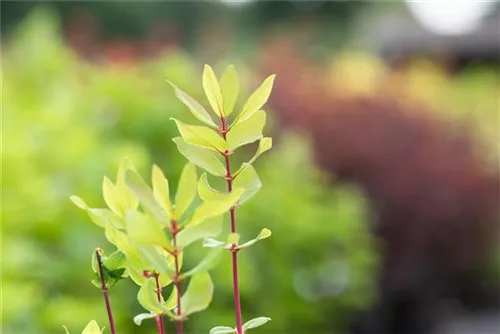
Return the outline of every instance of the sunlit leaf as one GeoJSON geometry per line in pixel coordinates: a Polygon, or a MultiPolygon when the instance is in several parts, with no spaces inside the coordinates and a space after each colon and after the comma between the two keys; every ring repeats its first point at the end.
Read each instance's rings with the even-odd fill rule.
{"type": "Polygon", "coordinates": [[[223,105],[221,89],[218,82],[217,78],[213,70],[209,65],[205,65],[203,73],[203,87],[208,100],[211,106],[215,113],[219,116],[223,116],[224,114],[222,109],[223,105]]]}
{"type": "Polygon", "coordinates": [[[139,201],[132,191],[128,187],[126,184],[125,177],[126,171],[129,170],[136,172],[136,169],[131,160],[127,158],[122,158],[121,162],[118,170],[115,189],[119,192],[120,196],[120,201],[124,209],[134,210],[138,208],[139,201]]]}
{"type": "Polygon", "coordinates": [[[93,320],[89,322],[84,329],[83,328],[82,334],[101,334],[101,330],[99,327],[99,326],[95,320],[93,320]]]}
{"type": "Polygon", "coordinates": [[[220,87],[222,95],[223,101],[223,112],[226,116],[231,114],[234,109],[234,106],[236,102],[239,91],[239,81],[237,73],[235,67],[231,64],[225,71],[222,76],[220,80],[220,87]]]}
{"type": "Polygon", "coordinates": [[[164,210],[167,214],[169,219],[170,219],[174,216],[171,201],[170,202],[169,184],[167,179],[161,169],[157,166],[153,164],[152,173],[152,177],[153,195],[157,202],[161,204],[164,210]]]}
{"type": "Polygon", "coordinates": [[[61,326],[64,328],[65,332],[65,334],[70,334],[70,333],[68,329],[65,325],[61,326]]]}
{"type": "Polygon", "coordinates": [[[225,326],[219,326],[212,328],[209,333],[210,334],[231,334],[236,333],[236,329],[234,328],[229,327],[225,326]]]}
{"type": "Polygon", "coordinates": [[[230,245],[237,244],[240,238],[240,235],[237,233],[230,233],[228,236],[226,241],[228,245],[230,245]]]}
{"type": "Polygon", "coordinates": [[[199,120],[207,125],[214,127],[218,127],[213,121],[203,106],[199,104],[196,100],[180,89],[175,85],[172,82],[168,81],[172,86],[178,99],[184,103],[189,109],[194,116],[199,120]]]}
{"type": "Polygon", "coordinates": [[[127,170],[125,178],[127,184],[134,194],[136,195],[144,209],[154,217],[158,221],[162,223],[166,226],[169,225],[169,220],[165,212],[160,205],[156,200],[152,191],[138,174],[130,170],[127,170]]]}
{"type": "Polygon", "coordinates": [[[169,262],[164,250],[156,246],[149,246],[138,245],[137,248],[141,256],[145,261],[142,261],[148,264],[148,268],[142,268],[145,269],[152,269],[164,275],[160,275],[163,279],[163,276],[167,276],[168,280],[164,278],[161,283],[169,284],[171,281],[170,277],[175,274],[174,268],[169,262]]]}
{"type": "Polygon", "coordinates": [[[219,134],[213,130],[204,126],[188,125],[174,118],[170,119],[174,120],[183,139],[187,142],[191,144],[206,148],[215,151],[222,152],[227,149],[227,145],[223,138],[219,134]]]}
{"type": "Polygon", "coordinates": [[[196,196],[197,190],[197,173],[196,168],[193,164],[188,163],[184,167],[181,174],[176,194],[175,202],[176,206],[175,209],[175,213],[177,218],[181,218],[183,214],[189,207],[196,196]]]}
{"type": "Polygon", "coordinates": [[[102,188],[103,193],[103,197],[106,204],[112,211],[121,217],[124,217],[125,209],[120,202],[120,192],[112,182],[111,180],[106,177],[104,177],[102,188]]]}
{"type": "Polygon", "coordinates": [[[168,240],[162,228],[159,224],[148,216],[137,211],[128,211],[126,218],[127,234],[130,239],[135,242],[148,245],[156,245],[168,250],[173,250],[173,247],[168,240]]]}
{"type": "Polygon", "coordinates": [[[263,229],[262,229],[258,236],[256,238],[249,241],[243,244],[238,246],[238,249],[242,249],[250,246],[254,244],[260,240],[266,239],[266,238],[270,237],[272,233],[269,229],[265,228],[263,229]]]}
{"type": "Polygon", "coordinates": [[[233,192],[224,195],[217,199],[205,202],[198,207],[194,212],[188,225],[195,225],[200,223],[207,219],[218,216],[228,211],[232,206],[236,205],[236,204],[243,193],[245,189],[234,189],[233,192]]]}
{"type": "Polygon", "coordinates": [[[272,138],[268,137],[264,137],[259,141],[259,145],[257,151],[250,161],[246,162],[243,163],[240,168],[235,174],[236,175],[237,175],[245,170],[246,168],[254,163],[260,155],[269,150],[272,146],[272,138]]]}
{"type": "Polygon", "coordinates": [[[233,126],[227,134],[227,141],[230,149],[235,150],[239,147],[247,144],[255,142],[263,137],[262,133],[264,126],[266,122],[266,113],[263,111],[258,111],[250,117],[244,121],[242,121],[233,126]]]}
{"type": "Polygon", "coordinates": [[[267,101],[271,93],[275,77],[275,75],[272,75],[267,78],[264,81],[252,94],[248,99],[243,108],[241,112],[237,117],[234,124],[241,122],[249,118],[263,106],[267,101]]]}
{"type": "Polygon", "coordinates": [[[158,297],[155,291],[156,287],[155,278],[148,278],[145,283],[140,289],[138,293],[138,300],[141,306],[147,310],[156,314],[161,314],[165,311],[167,311],[166,307],[164,306],[164,302],[161,298],[158,302],[158,297]]]}
{"type": "Polygon", "coordinates": [[[141,325],[143,320],[151,319],[156,317],[158,315],[154,313],[143,313],[138,315],[133,318],[134,323],[139,326],[141,325]]]}
{"type": "Polygon", "coordinates": [[[192,163],[201,168],[214,175],[219,176],[223,176],[226,172],[225,168],[221,160],[221,156],[217,153],[192,144],[187,143],[185,140],[179,137],[173,138],[173,140],[181,154],[192,163]]]}
{"type": "Polygon", "coordinates": [[[199,224],[195,225],[191,225],[184,228],[177,236],[177,243],[179,247],[185,247],[198,240],[203,239],[209,237],[214,237],[218,235],[222,232],[222,216],[218,216],[207,220],[199,224]]]}
{"type": "Polygon", "coordinates": [[[213,284],[209,275],[207,272],[202,272],[192,276],[185,294],[182,296],[181,301],[182,308],[181,310],[183,314],[187,315],[204,310],[208,307],[212,299],[213,293],[213,284]]]}
{"type": "Polygon", "coordinates": [[[246,330],[259,327],[265,324],[270,321],[271,321],[271,318],[267,317],[259,317],[248,321],[242,326],[243,330],[246,331],[246,330]]]}
{"type": "Polygon", "coordinates": [[[219,256],[223,249],[221,248],[214,248],[209,251],[209,252],[195,267],[188,271],[184,273],[179,277],[182,279],[195,275],[198,273],[208,271],[214,267],[217,263],[218,256],[219,256]]]}
{"type": "Polygon", "coordinates": [[[80,198],[76,196],[71,196],[70,198],[72,202],[80,208],[86,211],[90,218],[96,225],[100,227],[105,227],[107,223],[112,225],[116,228],[124,228],[124,223],[123,219],[109,209],[99,208],[89,208],[85,202],[80,198]]]}
{"type": "Polygon", "coordinates": [[[240,206],[244,203],[258,192],[262,186],[262,184],[253,166],[249,164],[242,172],[238,174],[236,178],[233,181],[233,186],[236,188],[242,188],[246,190],[241,197],[239,203],[240,206]]]}
{"type": "Polygon", "coordinates": [[[208,177],[206,173],[204,173],[200,178],[198,182],[198,196],[204,201],[206,201],[218,199],[224,197],[224,194],[212,188],[208,182],[208,177]]]}

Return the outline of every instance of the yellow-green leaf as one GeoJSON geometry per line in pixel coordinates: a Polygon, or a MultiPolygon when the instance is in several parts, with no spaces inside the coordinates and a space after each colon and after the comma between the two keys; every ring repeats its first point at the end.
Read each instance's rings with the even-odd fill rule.
{"type": "Polygon", "coordinates": [[[156,314],[163,314],[164,311],[168,311],[163,304],[164,302],[161,297],[160,302],[155,292],[156,286],[154,278],[148,278],[145,283],[140,289],[138,293],[138,300],[141,306],[147,310],[156,314]]]}
{"type": "Polygon", "coordinates": [[[150,319],[157,317],[157,314],[153,313],[143,313],[138,315],[133,318],[134,323],[139,326],[141,325],[143,320],[150,319]]]}
{"type": "Polygon", "coordinates": [[[168,81],[172,86],[178,99],[184,103],[189,109],[194,116],[199,120],[207,125],[211,126],[216,128],[217,126],[213,121],[203,106],[199,104],[196,100],[180,89],[175,85],[172,82],[168,81]]]}
{"type": "Polygon", "coordinates": [[[275,77],[275,75],[272,75],[267,78],[264,81],[252,94],[248,99],[243,108],[241,112],[237,117],[235,121],[235,124],[243,121],[249,118],[263,106],[267,101],[271,93],[275,77]]]}
{"type": "Polygon", "coordinates": [[[152,269],[156,271],[161,274],[160,277],[163,278],[162,283],[167,285],[171,282],[171,278],[174,273],[175,275],[175,268],[171,265],[169,260],[171,256],[159,247],[150,245],[138,245],[137,248],[144,263],[148,263],[148,267],[146,269],[150,270],[152,269]]]}
{"type": "Polygon", "coordinates": [[[195,225],[200,223],[210,218],[218,216],[228,211],[232,206],[236,205],[239,199],[243,193],[245,189],[234,189],[231,193],[225,194],[219,198],[214,200],[207,201],[202,204],[195,210],[191,219],[188,225],[195,225]]]}
{"type": "Polygon", "coordinates": [[[255,142],[263,137],[263,129],[266,122],[266,113],[263,111],[259,111],[254,114],[247,119],[243,121],[239,122],[234,126],[233,126],[227,134],[227,139],[228,145],[230,149],[234,150],[243,145],[255,142]]]}
{"type": "Polygon", "coordinates": [[[224,140],[218,133],[211,129],[203,126],[189,125],[185,124],[182,122],[173,118],[171,119],[175,121],[182,138],[186,141],[191,144],[207,148],[214,151],[223,152],[227,149],[227,144],[224,140]]]}
{"type": "Polygon", "coordinates": [[[179,247],[185,247],[198,240],[203,239],[209,237],[214,237],[218,235],[222,232],[222,216],[218,216],[207,220],[197,225],[191,225],[184,228],[177,236],[177,242],[179,247]]]}
{"type": "Polygon", "coordinates": [[[122,158],[121,162],[118,170],[115,189],[120,192],[120,198],[122,206],[125,209],[136,210],[139,204],[139,201],[132,191],[127,187],[125,179],[125,175],[127,170],[131,170],[135,172],[137,171],[131,160],[127,158],[122,158]]]}
{"type": "Polygon", "coordinates": [[[204,310],[208,307],[212,299],[213,293],[213,284],[211,278],[207,272],[202,272],[193,276],[190,281],[186,293],[182,297],[181,301],[182,309],[181,308],[182,314],[187,315],[204,310]]]}
{"type": "Polygon", "coordinates": [[[89,322],[84,329],[83,328],[82,334],[101,334],[101,330],[99,327],[99,326],[95,320],[93,320],[89,322]]]}
{"type": "Polygon", "coordinates": [[[220,87],[222,95],[223,103],[223,112],[226,116],[231,114],[234,109],[235,104],[238,96],[239,90],[239,82],[237,73],[235,67],[231,64],[225,71],[222,76],[220,82],[220,87]]]}
{"type": "Polygon", "coordinates": [[[126,218],[127,233],[130,240],[135,242],[148,245],[156,245],[168,250],[173,250],[173,247],[168,240],[160,224],[155,221],[148,216],[137,211],[128,211],[126,218]]]}
{"type": "Polygon", "coordinates": [[[196,196],[197,188],[197,175],[196,168],[193,164],[187,163],[183,169],[180,177],[175,200],[175,214],[178,219],[180,219],[185,211],[187,210],[196,196]]]}
{"type": "Polygon", "coordinates": [[[261,230],[261,231],[257,237],[243,244],[238,246],[238,249],[240,249],[248,247],[254,244],[260,240],[266,239],[266,238],[270,237],[272,233],[271,232],[269,229],[265,228],[261,230]]]}
{"type": "Polygon", "coordinates": [[[103,193],[103,197],[106,204],[111,210],[121,217],[123,217],[125,212],[125,208],[121,205],[120,192],[116,188],[116,187],[110,179],[106,177],[104,177],[102,188],[103,193]]]}
{"type": "Polygon", "coordinates": [[[211,269],[216,265],[217,261],[217,260],[223,249],[221,248],[214,248],[209,251],[209,252],[195,267],[188,271],[184,273],[180,276],[180,279],[184,279],[191,276],[196,275],[197,273],[209,271],[211,269]]]}
{"type": "Polygon", "coordinates": [[[157,202],[161,204],[163,208],[169,217],[167,218],[172,219],[174,216],[172,206],[170,199],[169,188],[169,184],[167,179],[162,171],[158,166],[154,165],[152,169],[152,177],[153,193],[155,198],[157,202]]]}
{"type": "Polygon", "coordinates": [[[203,73],[203,87],[208,100],[211,106],[215,113],[219,116],[224,116],[222,108],[223,106],[222,96],[221,89],[218,82],[217,78],[213,70],[209,65],[205,65],[203,73]]]}
{"type": "Polygon", "coordinates": [[[212,200],[223,197],[225,195],[224,194],[212,188],[208,182],[207,173],[204,173],[200,178],[198,182],[198,196],[204,201],[212,200]]]}
{"type": "Polygon", "coordinates": [[[189,161],[199,167],[205,170],[213,175],[219,176],[223,176],[226,172],[225,168],[222,162],[219,154],[204,148],[194,145],[188,143],[183,139],[179,137],[172,139],[177,146],[180,153],[189,161]]]}
{"type": "Polygon", "coordinates": [[[236,188],[242,188],[246,190],[241,197],[239,202],[239,206],[245,202],[253,196],[259,191],[262,186],[262,184],[259,178],[257,173],[252,165],[248,165],[241,173],[239,173],[233,181],[233,186],[236,188]]]}
{"type": "Polygon", "coordinates": [[[174,286],[171,293],[169,297],[165,303],[165,307],[169,310],[170,310],[174,309],[177,305],[178,289],[174,286]]]}
{"type": "Polygon", "coordinates": [[[265,324],[270,321],[271,321],[271,318],[267,317],[257,317],[259,318],[255,318],[248,321],[242,326],[244,331],[246,332],[249,329],[256,328],[261,326],[265,324]]]}
{"type": "Polygon", "coordinates": [[[140,175],[135,172],[131,170],[127,170],[125,177],[128,186],[132,191],[136,195],[144,209],[149,213],[157,220],[166,226],[168,226],[170,222],[166,212],[162,208],[158,201],[155,198],[153,192],[140,176],[140,175]]]}
{"type": "Polygon", "coordinates": [[[257,151],[250,161],[243,163],[240,168],[234,175],[238,175],[246,169],[246,168],[254,163],[260,155],[272,148],[272,138],[268,137],[265,137],[260,140],[259,145],[257,151]]]}

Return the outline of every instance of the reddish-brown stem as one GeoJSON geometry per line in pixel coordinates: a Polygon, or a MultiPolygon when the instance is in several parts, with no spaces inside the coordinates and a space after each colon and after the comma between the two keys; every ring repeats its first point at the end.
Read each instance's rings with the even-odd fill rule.
{"type": "Polygon", "coordinates": [[[95,251],[98,265],[99,273],[101,284],[101,289],[105,302],[107,312],[109,321],[111,334],[116,334],[116,331],[110,301],[108,288],[105,282],[103,270],[102,266],[102,262],[99,249],[95,251]]]}
{"type": "MultiPolygon", "coordinates": [[[[235,310],[236,324],[236,334],[243,334],[242,323],[242,318],[240,296],[238,276],[238,266],[237,255],[238,251],[235,247],[231,249],[232,253],[232,268],[234,299],[235,310]]],[[[226,173],[225,178],[227,182],[228,192],[232,192],[232,187],[233,177],[231,173],[229,154],[224,154],[226,167],[226,173]]],[[[230,209],[231,232],[236,234],[235,206],[230,209]]],[[[221,133],[224,139],[227,140],[226,136],[228,129],[226,122],[225,117],[221,117],[221,122],[222,126],[221,133]]]]}
{"type": "MultiPolygon", "coordinates": [[[[158,331],[160,334],[164,334],[165,330],[164,329],[164,324],[163,317],[162,315],[158,315],[155,319],[157,323],[157,327],[158,331]]],[[[159,274],[155,274],[154,277],[155,277],[156,287],[156,292],[158,301],[161,303],[162,298],[161,297],[161,293],[162,289],[159,282],[159,274]]]]}
{"type": "MultiPolygon", "coordinates": [[[[175,287],[177,290],[177,316],[181,317],[181,303],[182,283],[179,279],[180,272],[179,257],[180,252],[177,248],[177,235],[180,231],[179,226],[176,220],[173,220],[172,223],[171,234],[172,232],[173,244],[175,249],[173,253],[175,264],[175,275],[174,279],[175,287]]],[[[181,318],[177,322],[177,334],[183,334],[183,319],[181,318]]]]}

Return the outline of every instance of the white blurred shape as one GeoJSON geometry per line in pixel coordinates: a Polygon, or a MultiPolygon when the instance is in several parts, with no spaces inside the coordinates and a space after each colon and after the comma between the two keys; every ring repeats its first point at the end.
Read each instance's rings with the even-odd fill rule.
{"type": "Polygon", "coordinates": [[[446,35],[458,35],[468,33],[474,31],[479,25],[483,17],[490,12],[493,7],[497,2],[493,1],[455,0],[441,0],[423,1],[405,0],[407,6],[415,18],[426,28],[434,33],[446,35]]]}
{"type": "Polygon", "coordinates": [[[255,0],[221,0],[219,1],[229,6],[239,6],[247,4],[255,0]]]}

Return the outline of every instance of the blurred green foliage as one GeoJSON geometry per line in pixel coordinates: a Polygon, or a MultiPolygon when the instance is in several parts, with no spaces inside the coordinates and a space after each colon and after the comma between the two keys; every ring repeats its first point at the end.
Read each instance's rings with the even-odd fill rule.
{"type": "MultiPolygon", "coordinates": [[[[100,230],[87,220],[87,216],[69,202],[71,193],[78,193],[93,207],[103,206],[100,190],[103,175],[113,175],[122,157],[128,156],[144,176],[146,166],[156,162],[175,186],[184,161],[176,151],[171,138],[177,135],[170,116],[185,120],[192,116],[176,99],[164,78],[168,78],[201,100],[201,85],[194,81],[201,66],[184,54],[178,53],[128,68],[104,68],[81,60],[60,40],[58,19],[49,12],[37,10],[11,36],[9,45],[3,45],[3,120],[2,135],[5,140],[2,151],[2,333],[63,333],[63,323],[72,332],[84,327],[90,319],[106,325],[106,314],[100,294],[92,287],[88,253],[99,245],[109,252],[113,249],[105,240],[100,230]]],[[[264,225],[275,232],[272,238],[241,257],[241,281],[242,305],[246,320],[267,314],[274,320],[265,328],[270,332],[325,332],[345,330],[347,316],[351,311],[368,305],[375,293],[373,282],[377,262],[374,242],[368,232],[366,204],[356,190],[340,187],[330,188],[328,179],[312,164],[307,141],[295,136],[282,136],[273,152],[262,158],[259,168],[264,189],[237,213],[242,235],[256,235],[264,225]]],[[[215,297],[211,309],[187,322],[187,332],[202,333],[217,324],[233,324],[232,288],[229,276],[230,259],[223,259],[214,271],[215,297]]],[[[141,311],[136,299],[137,289],[133,284],[120,282],[113,291],[111,300],[120,334],[139,332],[131,318],[141,311]]],[[[153,323],[141,326],[141,333],[153,332],[153,323]]],[[[197,251],[200,259],[206,251],[200,247],[197,251]]]]}

